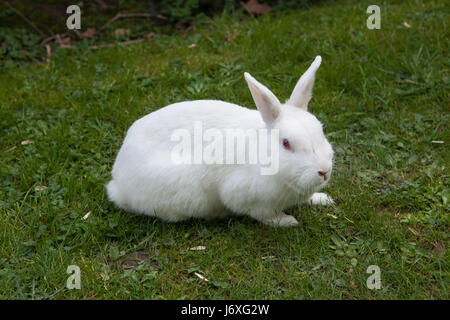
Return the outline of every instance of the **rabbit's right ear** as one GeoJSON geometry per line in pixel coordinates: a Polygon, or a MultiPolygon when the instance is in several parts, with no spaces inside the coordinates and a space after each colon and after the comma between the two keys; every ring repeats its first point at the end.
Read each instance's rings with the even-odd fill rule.
{"type": "Polygon", "coordinates": [[[306,110],[309,102],[312,97],[312,91],[314,83],[315,77],[316,72],[320,65],[322,60],[320,56],[317,56],[314,61],[305,73],[301,77],[298,81],[292,93],[290,99],[286,103],[293,105],[306,110]]]}
{"type": "Polygon", "coordinates": [[[245,72],[244,75],[257,108],[266,124],[270,124],[277,119],[281,111],[279,99],[266,87],[253,78],[249,73],[245,72]]]}

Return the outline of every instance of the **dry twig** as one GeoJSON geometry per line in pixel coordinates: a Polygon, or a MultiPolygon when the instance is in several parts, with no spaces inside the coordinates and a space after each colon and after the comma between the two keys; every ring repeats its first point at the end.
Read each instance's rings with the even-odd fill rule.
{"type": "Polygon", "coordinates": [[[108,7],[108,5],[104,2],[101,0],[95,0],[95,2],[99,4],[102,8],[103,9],[107,9],[108,7]]]}
{"type": "Polygon", "coordinates": [[[50,58],[52,51],[51,46],[48,44],[45,45],[46,51],[46,63],[48,64],[50,62],[50,58]]]}

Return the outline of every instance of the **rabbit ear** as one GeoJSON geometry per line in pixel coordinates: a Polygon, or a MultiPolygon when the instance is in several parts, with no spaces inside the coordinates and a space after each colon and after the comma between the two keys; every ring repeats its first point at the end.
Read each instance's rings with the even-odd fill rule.
{"type": "Polygon", "coordinates": [[[286,103],[292,105],[302,108],[306,110],[309,102],[312,96],[312,90],[314,83],[315,78],[315,74],[321,63],[321,56],[317,56],[314,61],[305,73],[301,76],[296,85],[289,99],[286,103]]]}
{"type": "Polygon", "coordinates": [[[280,107],[280,103],[277,97],[266,87],[253,78],[249,73],[245,72],[244,75],[257,108],[266,124],[270,124],[277,119],[281,111],[280,107]]]}

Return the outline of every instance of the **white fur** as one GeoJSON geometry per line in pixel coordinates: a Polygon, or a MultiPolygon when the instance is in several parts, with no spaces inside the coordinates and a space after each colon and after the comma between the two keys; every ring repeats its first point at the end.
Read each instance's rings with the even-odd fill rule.
{"type": "Polygon", "coordinates": [[[322,60],[318,56],[311,66],[300,79],[286,104],[281,104],[271,91],[245,72],[245,77],[258,110],[253,110],[222,101],[208,100],[188,101],[169,105],[138,120],[130,127],[115,162],[112,172],[112,179],[107,186],[108,198],[118,206],[126,210],[158,217],[166,221],[176,222],[193,217],[200,218],[214,218],[231,213],[248,215],[268,225],[289,226],[298,225],[294,217],[284,214],[281,210],[312,199],[313,204],[321,203],[326,204],[332,203],[331,198],[323,194],[316,194],[329,180],[332,168],[333,150],[323,134],[321,123],[306,109],[311,96],[315,73],[322,60]],[[289,140],[292,150],[287,150],[280,145],[280,161],[279,172],[274,175],[260,175],[259,165],[252,164],[232,165],[209,165],[205,164],[189,165],[175,165],[171,160],[171,150],[174,144],[170,138],[174,129],[183,128],[192,130],[193,121],[202,121],[206,128],[279,129],[281,144],[284,138],[289,140]],[[327,180],[318,174],[319,171],[328,171],[327,180]]]}
{"type": "Polygon", "coordinates": [[[334,202],[332,198],[326,194],[324,193],[314,193],[309,200],[309,204],[316,205],[330,205],[334,204],[334,202]]]}

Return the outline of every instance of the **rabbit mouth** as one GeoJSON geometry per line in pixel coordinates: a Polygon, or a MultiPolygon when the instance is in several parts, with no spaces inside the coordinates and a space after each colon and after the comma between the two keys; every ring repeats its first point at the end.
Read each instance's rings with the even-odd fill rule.
{"type": "Polygon", "coordinates": [[[287,185],[289,189],[300,195],[309,195],[313,193],[317,192],[325,186],[329,182],[329,178],[325,180],[321,178],[319,182],[317,177],[311,175],[306,172],[287,181],[287,185]]]}

